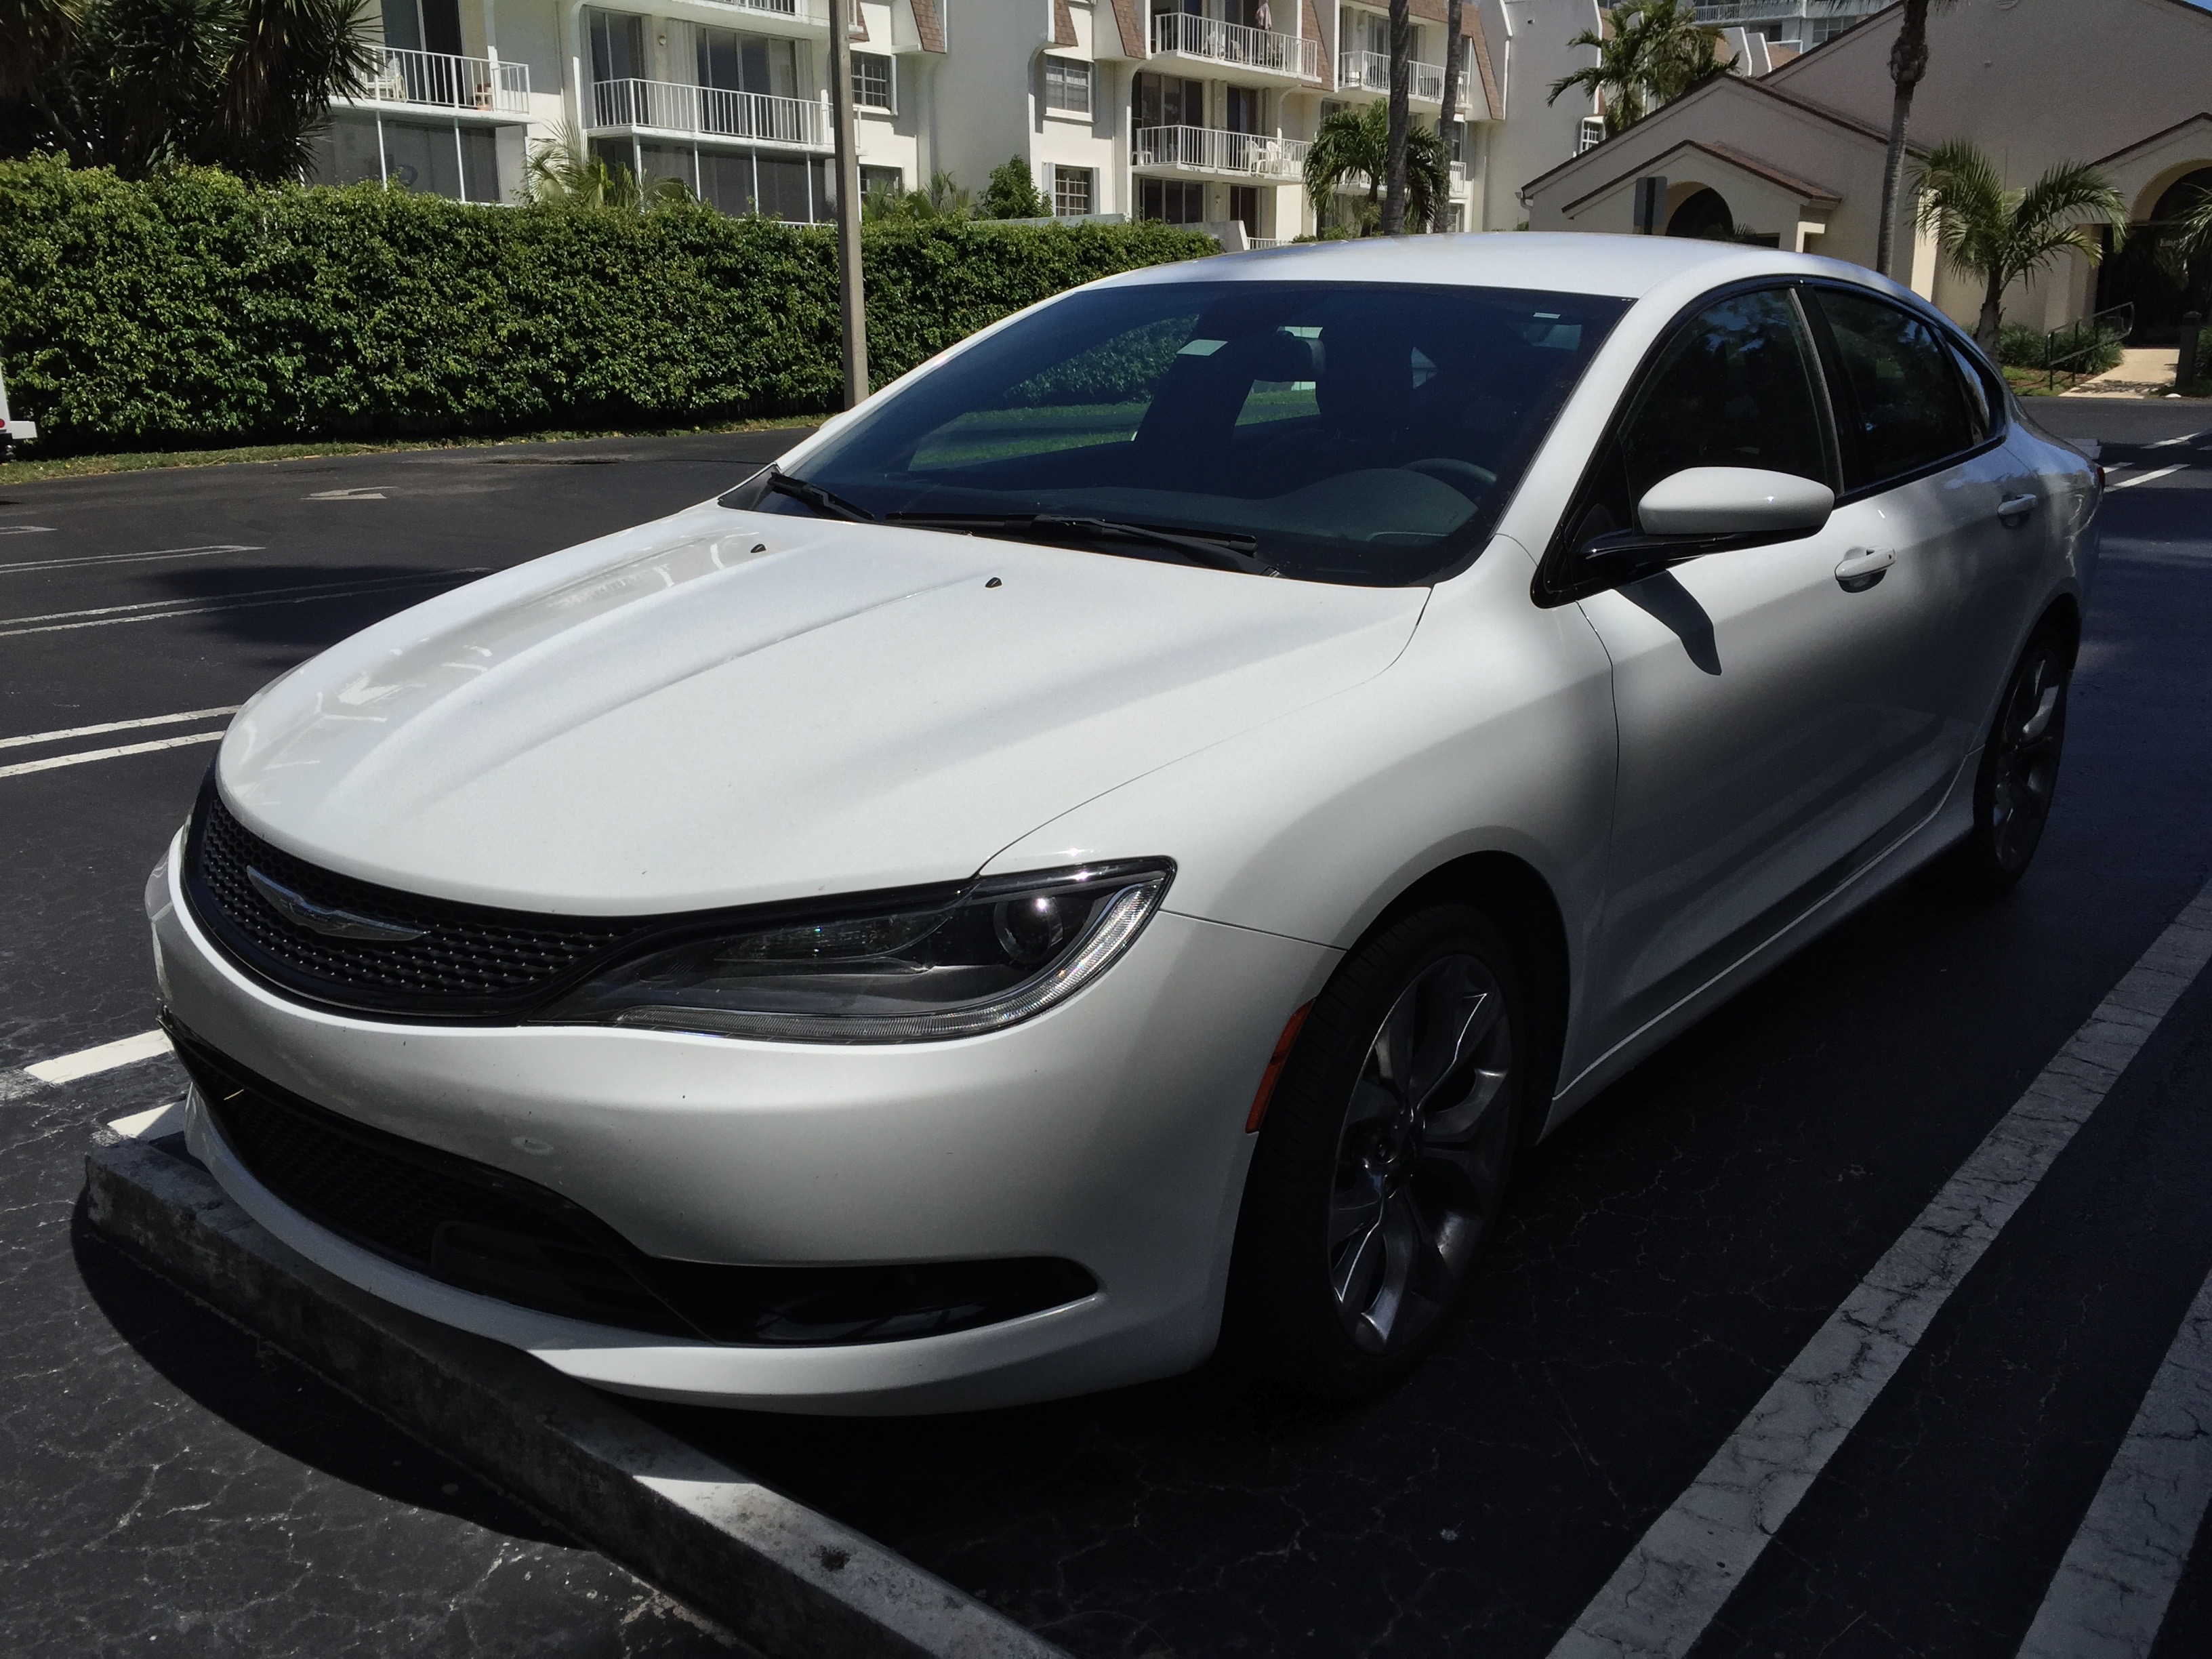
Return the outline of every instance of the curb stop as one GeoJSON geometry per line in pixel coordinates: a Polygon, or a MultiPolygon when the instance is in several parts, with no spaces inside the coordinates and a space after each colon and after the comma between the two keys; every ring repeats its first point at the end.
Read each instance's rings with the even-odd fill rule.
{"type": "Polygon", "coordinates": [[[272,1343],[371,1409],[726,1629],[768,1659],[1066,1659],[1065,1652],[872,1540],[757,1482],[518,1351],[427,1320],[372,1297],[309,1262],[256,1224],[196,1163],[151,1143],[107,1134],[86,1159],[88,1218],[108,1240],[219,1313],[272,1343]]]}

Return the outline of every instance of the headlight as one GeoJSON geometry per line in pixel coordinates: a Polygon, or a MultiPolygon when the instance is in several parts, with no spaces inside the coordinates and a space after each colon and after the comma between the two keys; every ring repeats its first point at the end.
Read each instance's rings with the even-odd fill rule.
{"type": "Polygon", "coordinates": [[[609,1024],[780,1041],[850,1043],[946,1039],[994,1030],[1032,1016],[1075,994],[1126,951],[1164,896],[1174,866],[1163,859],[983,879],[961,890],[878,910],[848,910],[815,920],[782,921],[657,948],[618,964],[538,1017],[544,1022],[609,1024]]]}

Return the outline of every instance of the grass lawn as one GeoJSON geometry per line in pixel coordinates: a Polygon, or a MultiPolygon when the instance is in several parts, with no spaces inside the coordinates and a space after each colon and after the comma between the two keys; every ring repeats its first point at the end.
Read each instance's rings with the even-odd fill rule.
{"type": "Polygon", "coordinates": [[[493,447],[591,438],[621,437],[636,438],[802,428],[817,425],[826,416],[801,416],[689,426],[620,430],[556,430],[489,436],[424,436],[378,440],[327,440],[237,447],[88,454],[47,459],[18,458],[0,466],[0,486],[61,477],[100,475],[149,469],[282,460],[374,453],[493,447]]]}

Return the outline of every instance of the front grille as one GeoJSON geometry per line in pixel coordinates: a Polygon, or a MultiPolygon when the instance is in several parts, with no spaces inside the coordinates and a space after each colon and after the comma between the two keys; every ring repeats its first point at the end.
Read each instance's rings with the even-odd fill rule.
{"type": "Polygon", "coordinates": [[[1095,1279],[1074,1262],[1047,1258],[847,1267],[731,1267],[652,1258],[570,1199],[513,1174],[372,1128],[289,1094],[212,1050],[172,1019],[164,1022],[218,1133],[242,1165],[279,1200],[317,1224],[403,1267],[465,1290],[556,1315],[644,1333],[747,1346],[816,1346],[888,1341],[968,1329],[1080,1299],[1097,1289],[1095,1279]]]}
{"type": "Polygon", "coordinates": [[[526,1010],[637,933],[644,923],[620,919],[546,916],[448,902],[385,888],[323,870],[282,851],[246,829],[223,805],[210,775],[196,809],[188,846],[185,888],[196,918],[227,953],[250,971],[295,995],[342,1007],[428,1018],[478,1018],[526,1010]],[[416,939],[392,942],[333,938],[301,925],[274,908],[248,877],[249,868],[313,902],[420,933],[416,939]]]}

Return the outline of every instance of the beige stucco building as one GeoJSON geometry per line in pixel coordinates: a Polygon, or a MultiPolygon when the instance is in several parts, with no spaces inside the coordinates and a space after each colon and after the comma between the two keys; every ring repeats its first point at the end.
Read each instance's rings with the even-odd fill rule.
{"type": "MultiPolygon", "coordinates": [[[[1746,233],[1787,247],[1873,264],[1893,88],[1887,64],[1902,9],[1893,5],[1761,75],[1729,75],[1662,109],[1622,134],[1531,177],[1520,188],[1531,229],[1632,231],[1637,179],[1653,175],[1667,181],[1660,230],[1679,234],[1746,233]]],[[[1916,150],[1951,137],[1969,137],[1993,157],[2015,187],[2061,160],[2095,161],[2120,191],[2138,226],[2172,211],[2183,183],[2212,185],[2212,14],[2183,0],[1958,0],[1929,19],[1930,66],[1913,104],[1909,138],[1916,150]]],[[[2109,260],[2104,271],[2071,253],[2006,296],[2006,320],[2050,329],[2126,296],[2154,311],[2160,295],[2142,257],[2109,260]]],[[[1899,245],[1910,250],[1910,284],[1968,324],[1980,309],[1979,288],[1943,264],[1917,226],[1909,193],[1899,207],[1899,245]]]]}

